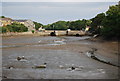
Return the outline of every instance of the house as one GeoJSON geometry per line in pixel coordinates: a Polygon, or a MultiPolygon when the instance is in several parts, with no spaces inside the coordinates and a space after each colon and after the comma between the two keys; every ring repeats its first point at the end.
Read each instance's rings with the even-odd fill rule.
{"type": "Polygon", "coordinates": [[[10,25],[12,23],[12,19],[10,18],[0,18],[0,25],[1,27],[4,26],[10,25]]]}
{"type": "Polygon", "coordinates": [[[8,17],[4,18],[0,18],[0,27],[6,26],[11,24],[15,22],[15,23],[24,24],[28,29],[28,31],[35,30],[35,25],[32,20],[14,20],[10,18],[6,18],[8,17]]]}
{"type": "Polygon", "coordinates": [[[41,32],[45,32],[45,30],[46,29],[42,28],[42,25],[38,30],[41,32]]]}
{"type": "Polygon", "coordinates": [[[85,31],[85,32],[89,31],[90,27],[91,26],[86,26],[85,31]]]}
{"type": "Polygon", "coordinates": [[[35,25],[32,20],[12,20],[12,22],[15,22],[21,24],[23,24],[28,28],[28,32],[29,31],[35,30],[35,25]]]}

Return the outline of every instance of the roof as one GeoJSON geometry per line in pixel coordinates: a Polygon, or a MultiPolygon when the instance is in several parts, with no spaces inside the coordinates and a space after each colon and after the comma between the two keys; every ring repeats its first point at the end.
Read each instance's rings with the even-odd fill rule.
{"type": "Polygon", "coordinates": [[[0,18],[2,20],[7,20],[5,21],[12,20],[11,18],[10,18],[0,18]]]}
{"type": "Polygon", "coordinates": [[[28,21],[26,20],[13,20],[11,21],[23,22],[28,21]]]}

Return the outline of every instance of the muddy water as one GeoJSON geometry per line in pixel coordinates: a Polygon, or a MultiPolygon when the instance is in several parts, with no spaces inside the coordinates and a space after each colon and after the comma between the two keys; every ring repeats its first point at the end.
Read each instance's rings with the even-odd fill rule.
{"type": "Polygon", "coordinates": [[[3,78],[8,79],[114,79],[118,78],[118,69],[117,67],[106,64],[100,62],[87,57],[85,53],[89,50],[93,44],[93,42],[87,40],[83,40],[89,38],[89,37],[45,37],[35,37],[25,36],[21,36],[19,37],[7,37],[3,38],[3,45],[1,46],[2,52],[2,60],[3,64],[2,66],[3,72],[2,74],[3,78]],[[46,68],[34,68],[37,66],[44,65],[45,62],[46,64],[46,68]],[[19,61],[18,62],[17,57],[23,57],[26,59],[22,59],[19,61]],[[75,69],[71,69],[72,66],[75,69]]]}

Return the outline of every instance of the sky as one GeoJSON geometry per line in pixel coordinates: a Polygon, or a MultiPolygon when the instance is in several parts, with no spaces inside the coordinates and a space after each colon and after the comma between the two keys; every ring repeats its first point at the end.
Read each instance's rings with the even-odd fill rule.
{"type": "Polygon", "coordinates": [[[5,2],[118,2],[120,0],[0,0],[0,1],[5,2]]]}
{"type": "MultiPolygon", "coordinates": [[[[30,19],[37,22],[41,23],[45,25],[62,20],[66,21],[70,21],[82,19],[90,19],[96,16],[97,14],[105,12],[109,9],[109,6],[114,5],[115,5],[119,2],[54,2],[54,0],[53,0],[50,2],[42,2],[43,1],[39,2],[32,2],[32,0],[28,2],[15,2],[14,0],[10,2],[9,0],[6,0],[1,3],[0,4],[0,9],[2,9],[2,15],[7,16],[5,17],[9,17],[13,19],[30,19]]],[[[70,0],[72,1],[74,0],[70,0]]]]}

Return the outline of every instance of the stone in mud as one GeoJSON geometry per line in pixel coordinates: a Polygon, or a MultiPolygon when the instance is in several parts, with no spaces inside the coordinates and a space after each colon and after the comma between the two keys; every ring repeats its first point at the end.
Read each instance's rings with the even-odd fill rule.
{"type": "Polygon", "coordinates": [[[89,53],[91,58],[94,58],[95,57],[94,52],[95,51],[90,51],[87,53],[89,53]]]}
{"type": "Polygon", "coordinates": [[[23,56],[21,58],[19,55],[17,58],[18,62],[19,61],[23,59],[27,59],[23,56]]]}
{"type": "Polygon", "coordinates": [[[63,65],[59,65],[59,66],[62,70],[64,67],[63,65]]]}
{"type": "Polygon", "coordinates": [[[8,69],[13,69],[14,67],[13,66],[9,66],[8,69]]]}
{"type": "Polygon", "coordinates": [[[21,59],[25,59],[25,56],[22,56],[21,59]]]}
{"type": "Polygon", "coordinates": [[[81,68],[75,68],[75,71],[81,71],[83,69],[81,68]]]}
{"type": "Polygon", "coordinates": [[[68,71],[72,71],[72,69],[70,68],[65,69],[68,71]]]}
{"type": "Polygon", "coordinates": [[[95,38],[99,35],[97,34],[92,37],[95,38]]]}
{"type": "Polygon", "coordinates": [[[80,71],[84,68],[80,66],[78,67],[73,66],[68,68],[67,67],[67,71],[80,71]]]}
{"type": "Polygon", "coordinates": [[[91,56],[91,58],[95,59],[96,60],[100,60],[94,56],[91,56]]]}
{"type": "Polygon", "coordinates": [[[20,61],[22,59],[19,57],[17,57],[17,60],[20,61]]]}
{"type": "Polygon", "coordinates": [[[44,65],[35,66],[35,68],[46,68],[47,66],[46,65],[47,63],[42,64],[44,65]]]}
{"type": "Polygon", "coordinates": [[[46,68],[46,65],[38,65],[40,66],[35,66],[35,68],[46,68]]]}

